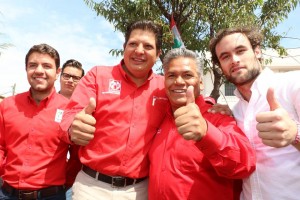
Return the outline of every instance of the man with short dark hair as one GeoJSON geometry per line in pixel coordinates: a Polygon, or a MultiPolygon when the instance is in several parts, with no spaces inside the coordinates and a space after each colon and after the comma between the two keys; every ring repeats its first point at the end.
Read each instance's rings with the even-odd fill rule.
{"type": "Polygon", "coordinates": [[[0,199],[6,199],[13,200],[17,199],[60,200],[65,200],[66,164],[66,157],[68,148],[68,144],[62,141],[59,129],[59,124],[62,118],[63,113],[68,100],[64,97],[55,91],[54,84],[58,77],[60,72],[60,58],[58,52],[52,47],[46,44],[39,44],[32,47],[28,52],[25,59],[27,78],[30,85],[29,91],[5,98],[0,105],[0,165],[5,161],[3,178],[4,182],[0,192],[0,199]]]}
{"type": "Polygon", "coordinates": [[[161,52],[162,40],[162,27],[149,20],[142,20],[130,24],[125,35],[124,52],[124,58],[118,65],[110,67],[94,67],[82,78],[72,96],[66,110],[61,126],[67,141],[81,145],[79,152],[79,157],[83,167],[77,176],[73,188],[73,200],[80,200],[85,199],[96,200],[100,198],[107,199],[133,199],[146,200],[148,196],[148,180],[149,166],[148,153],[154,136],[165,113],[163,109],[166,105],[167,101],[163,87],[163,77],[153,73],[152,69],[161,52]]]}
{"type": "MultiPolygon", "coordinates": [[[[69,99],[73,93],[77,85],[80,80],[84,75],[84,69],[82,68],[82,64],[78,61],[74,59],[68,59],[63,65],[61,70],[60,79],[60,89],[59,93],[69,99]]],[[[73,172],[71,173],[67,173],[68,178],[67,176],[68,183],[67,181],[66,185],[71,188],[67,188],[66,197],[67,200],[72,200],[71,196],[72,191],[71,187],[73,183],[78,172],[81,168],[81,165],[76,162],[80,162],[78,159],[78,146],[74,145],[71,145],[68,154],[67,158],[68,158],[67,172],[73,172]]]]}
{"type": "Polygon", "coordinates": [[[84,69],[82,68],[82,64],[78,61],[73,59],[69,59],[71,60],[68,60],[63,64],[60,77],[60,89],[59,93],[66,97],[66,98],[70,99],[71,96],[78,83],[80,80],[84,75],[84,69]]]}

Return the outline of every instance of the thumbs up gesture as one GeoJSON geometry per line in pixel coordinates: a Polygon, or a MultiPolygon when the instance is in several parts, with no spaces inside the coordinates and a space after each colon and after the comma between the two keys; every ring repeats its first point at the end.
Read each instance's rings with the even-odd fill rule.
{"type": "Polygon", "coordinates": [[[189,140],[193,140],[197,141],[201,139],[204,135],[206,135],[207,128],[207,124],[200,111],[198,106],[195,103],[194,91],[194,87],[193,86],[189,86],[186,93],[187,102],[186,105],[179,108],[174,112],[175,123],[177,127],[179,134],[181,134],[184,139],[189,140]]]}
{"type": "Polygon", "coordinates": [[[81,111],[75,115],[74,119],[70,127],[69,132],[71,141],[79,145],[86,146],[89,142],[89,141],[93,139],[94,135],[95,129],[96,120],[92,115],[96,107],[96,102],[94,98],[90,98],[89,104],[81,111]]]}
{"type": "Polygon", "coordinates": [[[273,88],[269,88],[267,94],[267,100],[270,107],[270,111],[258,113],[255,120],[258,122],[256,129],[259,131],[258,135],[262,140],[262,142],[266,145],[274,147],[283,147],[288,145],[292,143],[296,136],[297,130],[297,126],[295,122],[291,118],[286,110],[280,105],[275,96],[273,88]]]}

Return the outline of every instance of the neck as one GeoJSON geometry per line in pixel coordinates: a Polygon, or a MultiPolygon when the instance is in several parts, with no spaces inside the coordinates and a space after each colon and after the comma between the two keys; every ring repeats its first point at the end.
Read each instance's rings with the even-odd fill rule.
{"type": "Polygon", "coordinates": [[[149,76],[149,73],[146,74],[148,75],[139,77],[133,75],[127,68],[124,63],[123,65],[122,63],[122,67],[123,69],[130,78],[136,85],[138,87],[144,84],[147,80],[149,76]]]}
{"type": "Polygon", "coordinates": [[[236,86],[238,90],[244,99],[244,101],[245,99],[248,103],[250,99],[252,94],[251,88],[255,80],[254,78],[254,80],[246,84],[236,86]]]}
{"type": "Polygon", "coordinates": [[[41,92],[34,90],[31,89],[31,91],[30,89],[31,95],[35,102],[39,105],[41,101],[47,98],[51,93],[53,89],[53,87],[51,90],[47,91],[43,91],[41,92]]]}
{"type": "Polygon", "coordinates": [[[71,98],[72,93],[62,93],[60,90],[58,93],[65,97],[69,99],[71,98]]]}

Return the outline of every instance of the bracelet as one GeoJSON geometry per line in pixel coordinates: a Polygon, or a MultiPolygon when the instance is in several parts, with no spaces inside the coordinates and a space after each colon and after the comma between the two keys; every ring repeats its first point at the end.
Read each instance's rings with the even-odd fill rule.
{"type": "Polygon", "coordinates": [[[300,141],[300,124],[296,122],[297,128],[297,133],[293,142],[291,143],[294,145],[298,144],[300,141]]]}

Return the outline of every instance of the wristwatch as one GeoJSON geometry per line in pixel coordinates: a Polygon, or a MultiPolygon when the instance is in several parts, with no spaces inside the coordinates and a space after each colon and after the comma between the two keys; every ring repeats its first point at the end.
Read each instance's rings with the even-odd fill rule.
{"type": "Polygon", "coordinates": [[[297,135],[296,133],[295,140],[291,143],[294,145],[298,144],[300,141],[300,125],[297,121],[296,123],[297,127],[297,135]]]}

